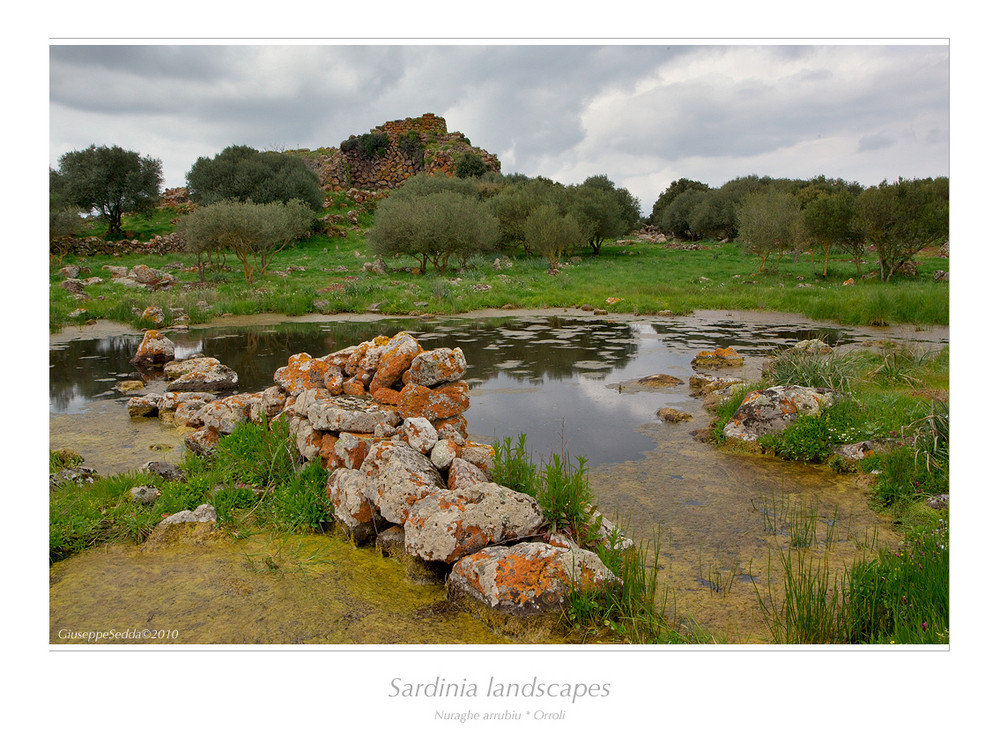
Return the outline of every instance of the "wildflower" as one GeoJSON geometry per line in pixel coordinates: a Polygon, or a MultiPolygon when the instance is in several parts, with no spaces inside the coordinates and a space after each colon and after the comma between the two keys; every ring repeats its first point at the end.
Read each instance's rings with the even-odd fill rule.
{"type": "Polygon", "coordinates": [[[922,624],[922,629],[925,633],[927,630],[927,623],[925,620],[922,624]]]}

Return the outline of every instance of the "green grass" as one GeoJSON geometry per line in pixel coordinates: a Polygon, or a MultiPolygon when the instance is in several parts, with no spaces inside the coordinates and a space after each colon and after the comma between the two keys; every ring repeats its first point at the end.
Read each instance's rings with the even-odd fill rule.
{"type": "Polygon", "coordinates": [[[878,550],[873,558],[856,560],[841,574],[831,573],[827,558],[813,555],[805,547],[777,550],[781,583],[778,594],[771,578],[771,560],[768,561],[768,581],[763,591],[757,590],[758,600],[775,643],[792,644],[944,644],[949,642],[949,540],[947,520],[939,519],[936,524],[917,527],[909,531],[900,548],[878,550]]]}
{"type": "MultiPolygon", "coordinates": [[[[649,244],[605,245],[598,257],[585,249],[557,275],[549,275],[545,259],[516,257],[511,267],[496,271],[492,263],[499,253],[474,256],[463,269],[452,269],[446,274],[412,275],[407,259],[388,259],[389,273],[380,276],[362,270],[364,263],[376,261],[363,234],[374,218],[370,207],[358,206],[339,193],[327,214],[345,215],[348,210],[358,209],[359,224],[341,223],[347,238],[316,234],[276,254],[267,275],[248,286],[231,258],[228,268],[210,271],[202,288],[189,254],[65,257],[61,263],[85,266],[88,276],[111,277],[101,266],[146,264],[158,268],[180,263],[186,268],[171,271],[180,281],[173,289],[147,293],[107,282],[86,288],[91,300],[80,303],[59,287],[58,262],[52,262],[50,319],[53,330],[74,321],[67,314],[79,307],[86,307],[86,318],[103,318],[137,325],[132,307],[181,308],[194,323],[227,314],[277,313],[297,316],[312,312],[365,312],[375,304],[383,314],[448,314],[511,305],[518,308],[567,308],[590,305],[618,313],[652,314],[667,308],[680,315],[698,309],[775,310],[853,325],[908,323],[927,325],[948,323],[948,285],[932,281],[933,271],[949,268],[947,258],[921,257],[920,277],[894,279],[891,283],[857,279],[850,287],[842,283],[856,276],[852,262],[834,255],[828,277],[816,276],[819,267],[804,253],[796,263],[786,258],[779,271],[756,272],[756,260],[734,243],[705,243],[701,250],[684,250],[649,244]],[[214,308],[207,314],[195,307],[195,301],[210,298],[214,308]],[[303,268],[280,275],[290,267],[303,268]]],[[[150,217],[126,217],[124,229],[139,239],[172,232],[175,213],[164,208],[150,217]]],[[[100,227],[91,227],[90,234],[100,234],[100,227]]]]}
{"type": "Polygon", "coordinates": [[[50,491],[50,563],[96,545],[121,542],[142,542],[163,517],[210,502],[216,509],[219,523],[237,536],[245,536],[260,528],[288,532],[322,531],[330,520],[324,491],[327,473],[317,461],[301,466],[292,457],[288,433],[283,421],[276,421],[274,431],[250,422],[239,425],[232,435],[221,437],[216,453],[210,458],[189,454],[180,467],[189,478],[181,483],[142,473],[126,473],[98,479],[91,484],[63,486],[50,491]],[[131,498],[130,489],[142,485],[153,485],[162,493],[151,506],[143,506],[131,498]]]}

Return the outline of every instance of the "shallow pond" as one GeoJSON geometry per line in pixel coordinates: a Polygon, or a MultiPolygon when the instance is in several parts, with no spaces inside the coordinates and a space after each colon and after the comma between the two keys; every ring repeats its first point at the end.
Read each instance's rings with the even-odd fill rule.
{"type": "MultiPolygon", "coordinates": [[[[259,320],[166,333],[176,343],[178,358],[201,353],[215,357],[238,371],[241,391],[255,391],[271,385],[273,372],[298,351],[320,356],[358,342],[406,329],[425,347],[462,347],[468,361],[472,403],[467,415],[470,435],[486,441],[526,433],[531,450],[540,458],[558,452],[587,457],[595,498],[602,511],[626,523],[633,537],[660,541],[657,565],[669,613],[686,630],[726,641],[767,641],[768,635],[757,597],[768,592],[767,560],[776,548],[786,546],[799,520],[809,517],[816,529],[811,548],[837,571],[871,542],[878,522],[852,476],[840,476],[823,469],[725,452],[694,440],[690,432],[708,425],[710,417],[687,389],[691,358],[700,350],[732,345],[748,360],[744,368],[726,373],[755,376],[765,355],[801,339],[820,337],[831,343],[850,344],[892,338],[935,346],[947,342],[947,330],[834,328],[782,314],[707,312],[676,318],[602,318],[570,312],[501,317],[474,316],[444,320],[259,320]],[[683,385],[651,392],[626,388],[627,382],[659,372],[682,378],[683,385]],[[654,415],[664,405],[693,414],[691,423],[663,424],[654,415]]],[[[142,334],[117,332],[93,337],[84,329],[53,337],[50,352],[50,446],[78,450],[102,475],[136,468],[149,459],[179,460],[184,432],[151,419],[130,421],[115,383],[136,376],[129,363],[142,334]]],[[[259,641],[299,641],[295,632],[260,633],[259,641]]],[[[120,550],[106,560],[109,572],[129,561],[120,550]]],[[[221,626],[214,641],[248,641],[221,626]]],[[[328,629],[320,639],[352,641],[349,633],[328,629]]],[[[443,640],[480,642],[473,631],[443,640]]],[[[882,528],[879,541],[890,542],[892,532],[882,528]]]]}

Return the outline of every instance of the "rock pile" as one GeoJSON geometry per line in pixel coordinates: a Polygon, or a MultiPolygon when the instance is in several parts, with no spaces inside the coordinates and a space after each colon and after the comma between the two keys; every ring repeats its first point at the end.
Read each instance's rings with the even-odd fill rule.
{"type": "MultiPolygon", "coordinates": [[[[392,337],[380,337],[318,358],[302,352],[289,357],[288,364],[274,372],[274,385],[258,393],[219,396],[209,392],[207,378],[197,381],[202,390],[180,391],[177,386],[207,365],[190,361],[169,362],[163,369],[173,379],[167,392],[157,397],[134,397],[129,400],[129,414],[160,417],[196,429],[185,438],[186,445],[199,455],[213,452],[220,438],[248,420],[263,424],[284,421],[302,460],[318,458],[330,473],[325,490],[332,518],[356,543],[374,542],[381,551],[394,551],[413,569],[447,577],[448,595],[501,632],[539,639],[556,621],[570,587],[593,586],[615,579],[597,555],[558,535],[548,536],[545,518],[537,499],[490,481],[493,447],[469,440],[464,413],[469,405],[465,358],[461,348],[424,350],[410,334],[401,332],[392,337]]],[[[602,531],[613,532],[605,522],[602,531]]]]}

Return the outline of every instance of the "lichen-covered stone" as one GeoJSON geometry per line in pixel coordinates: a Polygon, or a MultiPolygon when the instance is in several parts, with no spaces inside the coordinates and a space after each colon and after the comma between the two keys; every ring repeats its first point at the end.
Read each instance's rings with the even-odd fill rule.
{"type": "Polygon", "coordinates": [[[392,427],[398,425],[401,420],[399,413],[393,408],[378,404],[368,398],[344,396],[315,401],[308,409],[306,417],[314,429],[335,432],[350,432],[375,434],[378,427],[383,425],[392,427]]]}
{"type": "Polygon", "coordinates": [[[489,547],[463,558],[455,564],[448,578],[446,586],[449,599],[460,604],[465,597],[486,607],[505,614],[522,617],[558,612],[564,605],[566,596],[572,587],[587,589],[617,580],[595,553],[575,547],[560,547],[540,542],[522,542],[510,547],[489,547]]]}
{"type": "Polygon", "coordinates": [[[443,479],[427,457],[404,443],[392,441],[383,441],[374,445],[366,457],[359,470],[367,476],[366,492],[369,498],[385,519],[395,524],[402,524],[413,504],[427,495],[445,487],[443,479]]]}
{"type": "Polygon", "coordinates": [[[399,410],[402,417],[425,417],[433,423],[460,415],[470,407],[467,382],[461,381],[430,388],[426,386],[412,383],[405,385],[400,393],[399,410]]]}
{"type": "Polygon", "coordinates": [[[459,447],[456,442],[451,439],[441,439],[435,443],[429,455],[432,463],[436,468],[443,471],[447,469],[458,455],[459,451],[459,447]]]}
{"type": "Polygon", "coordinates": [[[694,367],[711,368],[740,367],[744,364],[743,357],[738,354],[732,347],[718,348],[712,351],[703,350],[696,355],[691,362],[694,367]]]}
{"type": "Polygon", "coordinates": [[[370,384],[370,389],[373,395],[377,390],[386,388],[396,390],[395,387],[406,371],[410,368],[414,358],[422,352],[422,348],[413,336],[401,331],[391,338],[385,346],[379,361],[378,367],[370,384]]]}
{"type": "Polygon", "coordinates": [[[670,423],[675,423],[687,421],[693,419],[691,414],[668,407],[663,407],[657,411],[656,416],[662,421],[670,423]]]}
{"type": "Polygon", "coordinates": [[[238,425],[249,420],[250,395],[244,394],[236,394],[210,402],[198,413],[204,427],[216,428],[220,433],[227,435],[232,433],[238,425]]]}
{"type": "Polygon", "coordinates": [[[137,396],[129,398],[127,405],[128,413],[130,417],[140,417],[155,416],[158,412],[158,398],[155,396],[137,396]]]}
{"type": "Polygon", "coordinates": [[[405,442],[417,451],[423,454],[428,454],[433,448],[438,439],[438,434],[430,421],[423,417],[408,417],[403,420],[401,428],[401,434],[405,442]]]}
{"type": "Polygon", "coordinates": [[[353,469],[359,469],[364,461],[374,442],[374,437],[370,434],[342,432],[336,441],[334,447],[334,451],[337,466],[353,469]]]}
{"type": "Polygon", "coordinates": [[[314,358],[306,353],[299,353],[289,357],[287,366],[278,369],[274,375],[274,383],[291,396],[297,396],[304,390],[325,388],[325,376],[327,371],[331,366],[329,361],[319,358],[314,358]]]}
{"type": "Polygon", "coordinates": [[[483,444],[469,441],[465,443],[461,448],[459,455],[460,458],[474,465],[488,475],[492,470],[494,458],[494,450],[491,445],[483,444]]]}
{"type": "Polygon", "coordinates": [[[297,415],[303,417],[307,417],[309,407],[316,402],[322,400],[329,399],[333,396],[330,391],[325,388],[311,388],[302,390],[295,396],[291,411],[297,415]]]}
{"type": "Polygon", "coordinates": [[[410,366],[403,379],[404,384],[432,387],[440,384],[458,381],[463,378],[467,369],[467,364],[463,351],[459,348],[450,349],[446,348],[439,348],[423,352],[414,357],[410,366]]]}
{"type": "Polygon", "coordinates": [[[384,521],[366,492],[367,476],[359,470],[347,468],[337,468],[331,473],[326,486],[326,493],[329,500],[335,521],[344,529],[355,542],[362,543],[374,538],[378,527],[385,527],[389,524],[384,521]]]}
{"type": "Polygon", "coordinates": [[[463,489],[481,483],[488,482],[489,478],[486,472],[470,462],[458,457],[455,457],[448,468],[447,487],[451,490],[463,489]]]}
{"type": "Polygon", "coordinates": [[[142,341],[130,362],[139,366],[160,366],[174,359],[175,344],[157,329],[149,329],[145,333],[142,341]]]}
{"type": "Polygon", "coordinates": [[[723,428],[725,438],[746,442],[755,441],[764,435],[780,433],[801,415],[814,415],[831,406],[836,395],[831,389],[785,385],[749,392],[737,410],[723,428]]]}
{"type": "Polygon", "coordinates": [[[431,493],[413,503],[403,522],[407,552],[423,559],[451,563],[486,546],[535,534],[544,526],[545,520],[537,501],[530,496],[494,483],[480,483],[463,489],[431,493]]]}
{"type": "MultiPolygon", "coordinates": [[[[237,373],[214,358],[198,358],[194,361],[188,361],[189,369],[168,384],[168,389],[172,391],[221,391],[233,388],[238,384],[238,377],[237,373]]],[[[170,373],[165,367],[165,375],[170,378],[170,373]]]]}
{"type": "Polygon", "coordinates": [[[208,427],[204,427],[185,436],[185,444],[189,450],[198,455],[205,456],[211,455],[215,450],[221,435],[217,429],[208,427]]]}

